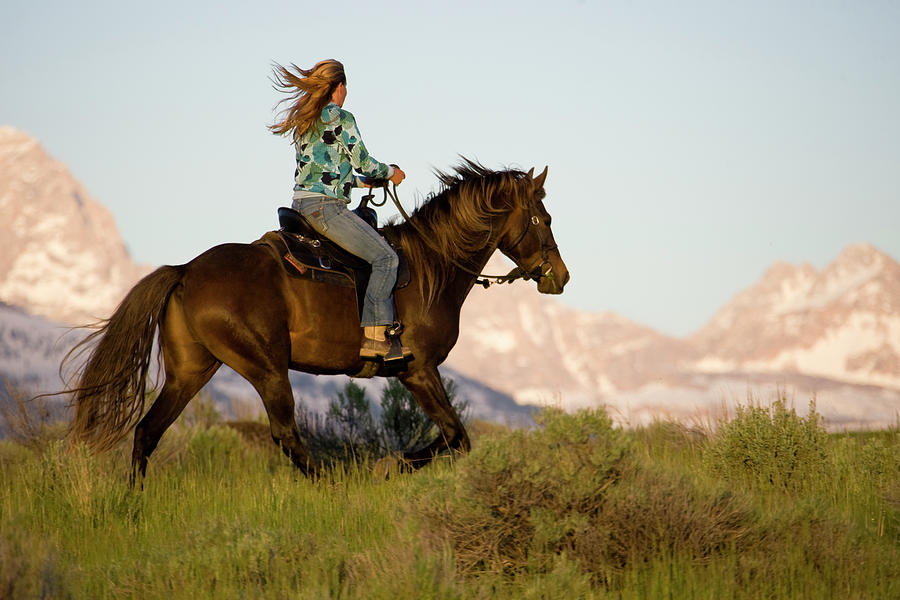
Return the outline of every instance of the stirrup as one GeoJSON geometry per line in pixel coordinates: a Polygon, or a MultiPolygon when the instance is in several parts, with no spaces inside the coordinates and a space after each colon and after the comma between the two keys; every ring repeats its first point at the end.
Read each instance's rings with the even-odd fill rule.
{"type": "Polygon", "coordinates": [[[405,363],[408,358],[412,356],[412,352],[407,348],[402,346],[400,335],[404,328],[400,321],[396,321],[385,330],[386,339],[390,344],[390,349],[383,359],[385,364],[389,366],[405,363]]]}
{"type": "Polygon", "coordinates": [[[400,336],[404,329],[403,323],[396,319],[391,325],[387,326],[385,331],[385,335],[387,339],[400,336]]]}

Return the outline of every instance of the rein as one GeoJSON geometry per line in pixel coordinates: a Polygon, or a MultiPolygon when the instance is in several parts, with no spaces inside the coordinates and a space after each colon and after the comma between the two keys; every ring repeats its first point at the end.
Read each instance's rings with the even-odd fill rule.
{"type": "MultiPolygon", "coordinates": [[[[542,257],[542,262],[529,272],[518,265],[505,275],[492,275],[473,270],[450,257],[451,263],[465,272],[476,276],[475,283],[480,284],[486,289],[493,283],[511,283],[518,279],[538,279],[542,277],[552,277],[552,266],[549,262],[548,253],[558,246],[548,248],[544,246],[543,238],[539,234],[542,257]],[[543,265],[549,265],[548,269],[544,272],[543,265]]],[[[363,203],[371,201],[374,206],[381,207],[386,203],[388,196],[392,200],[407,223],[415,230],[426,245],[435,253],[440,254],[440,249],[433,245],[430,239],[409,216],[400,202],[398,196],[396,183],[390,187],[385,181],[384,190],[384,197],[381,203],[374,202],[373,186],[369,188],[369,194],[363,197],[363,203]]],[[[530,225],[538,225],[539,221],[537,216],[532,213],[530,217],[526,216],[524,229],[516,241],[508,248],[511,250],[518,246],[523,240],[529,229],[530,225]]],[[[532,206],[528,205],[529,214],[532,206]]]]}

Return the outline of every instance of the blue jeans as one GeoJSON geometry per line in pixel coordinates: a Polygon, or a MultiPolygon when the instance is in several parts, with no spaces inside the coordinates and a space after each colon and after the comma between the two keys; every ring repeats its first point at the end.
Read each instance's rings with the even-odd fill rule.
{"type": "Polygon", "coordinates": [[[300,212],[313,227],[317,231],[349,252],[369,262],[372,266],[371,274],[366,291],[361,319],[361,326],[391,325],[394,320],[392,293],[395,284],[399,261],[397,255],[387,242],[372,228],[348,208],[344,201],[322,195],[294,201],[293,207],[300,212]]]}

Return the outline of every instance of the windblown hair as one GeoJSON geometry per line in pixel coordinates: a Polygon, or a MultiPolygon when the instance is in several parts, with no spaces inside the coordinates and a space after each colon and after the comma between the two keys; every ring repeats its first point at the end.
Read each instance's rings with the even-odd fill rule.
{"type": "Polygon", "coordinates": [[[522,196],[527,192],[522,182],[527,180],[526,173],[516,170],[494,171],[463,157],[462,162],[452,173],[435,171],[442,188],[424,201],[409,217],[415,222],[415,228],[408,223],[397,223],[386,226],[386,232],[395,238],[405,250],[410,264],[425,270],[419,279],[420,291],[427,307],[432,305],[440,288],[446,283],[454,263],[476,266],[470,262],[473,255],[491,243],[495,218],[522,203],[522,196]]]}
{"type": "Polygon", "coordinates": [[[307,71],[292,63],[288,68],[275,63],[274,68],[274,77],[273,81],[275,89],[290,95],[277,104],[289,103],[288,107],[280,112],[275,123],[267,127],[276,135],[283,135],[292,131],[294,141],[305,133],[320,119],[322,109],[331,101],[332,94],[339,84],[347,84],[343,64],[332,58],[320,62],[307,71]]]}

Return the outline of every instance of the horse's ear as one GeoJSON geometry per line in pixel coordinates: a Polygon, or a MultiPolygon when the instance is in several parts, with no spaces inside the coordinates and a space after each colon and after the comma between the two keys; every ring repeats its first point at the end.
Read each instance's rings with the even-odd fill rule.
{"type": "MultiPolygon", "coordinates": [[[[548,174],[548,166],[545,166],[545,168],[541,174],[536,178],[534,178],[534,182],[535,188],[542,188],[545,182],[546,178],[548,174]]],[[[529,173],[529,176],[532,176],[534,170],[533,167],[529,173]]]]}
{"type": "Polygon", "coordinates": [[[533,167],[527,172],[528,179],[533,179],[534,167],[533,167]]]}

